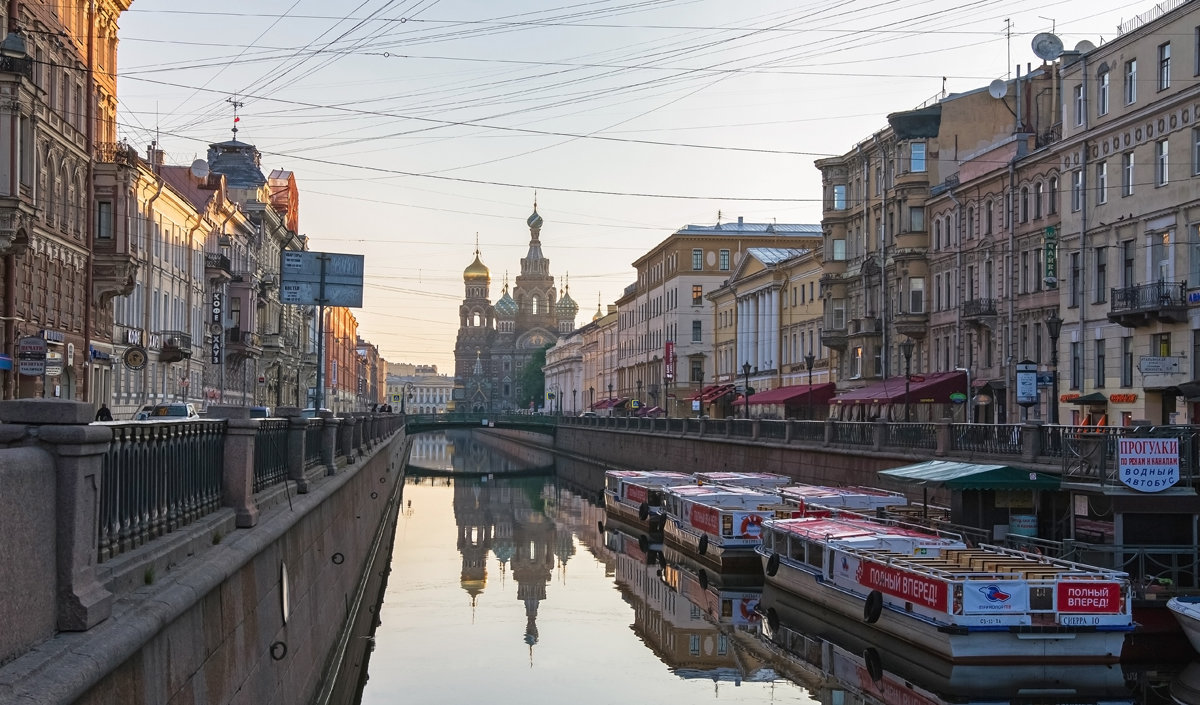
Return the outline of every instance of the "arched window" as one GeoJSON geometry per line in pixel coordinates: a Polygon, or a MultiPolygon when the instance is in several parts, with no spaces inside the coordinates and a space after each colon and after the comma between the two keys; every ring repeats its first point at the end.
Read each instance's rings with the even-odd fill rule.
{"type": "Polygon", "coordinates": [[[471,314],[471,321],[470,323],[471,327],[480,327],[482,324],[482,318],[479,312],[476,311],[471,314]]]}
{"type": "Polygon", "coordinates": [[[975,209],[973,206],[968,208],[966,228],[967,232],[967,239],[973,239],[975,234],[975,209]]]}
{"type": "Polygon", "coordinates": [[[940,219],[934,219],[934,236],[935,250],[939,249],[941,248],[942,228],[940,219]]]}
{"type": "Polygon", "coordinates": [[[985,209],[985,221],[984,234],[992,234],[994,222],[993,224],[994,203],[990,200],[986,202],[985,209]]]}
{"type": "Polygon", "coordinates": [[[1021,188],[1020,195],[1020,222],[1027,222],[1030,218],[1029,189],[1027,186],[1021,188]]]}
{"type": "Polygon", "coordinates": [[[540,314],[540,298],[537,294],[531,297],[531,313],[535,315],[540,314]]]}
{"type": "Polygon", "coordinates": [[[1058,177],[1052,177],[1049,179],[1048,194],[1048,204],[1047,209],[1048,213],[1052,215],[1057,213],[1058,209],[1057,199],[1058,197],[1058,177]]]}
{"type": "Polygon", "coordinates": [[[1040,219],[1042,216],[1042,204],[1044,192],[1044,184],[1040,181],[1035,184],[1034,190],[1033,215],[1034,219],[1040,219]]]}

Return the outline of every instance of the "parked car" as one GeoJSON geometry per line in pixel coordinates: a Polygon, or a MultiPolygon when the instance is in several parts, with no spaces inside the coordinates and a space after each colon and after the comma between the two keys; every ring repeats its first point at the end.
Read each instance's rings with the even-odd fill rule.
{"type": "Polygon", "coordinates": [[[133,416],[133,420],[145,420],[149,418],[155,406],[147,404],[142,406],[133,416]]]}
{"type": "Polygon", "coordinates": [[[584,411],[579,414],[580,417],[586,417],[588,418],[599,417],[598,413],[594,411],[584,411]]]}
{"type": "Polygon", "coordinates": [[[155,405],[150,412],[149,418],[155,420],[163,418],[180,419],[197,419],[201,417],[192,403],[171,403],[155,405]]]}

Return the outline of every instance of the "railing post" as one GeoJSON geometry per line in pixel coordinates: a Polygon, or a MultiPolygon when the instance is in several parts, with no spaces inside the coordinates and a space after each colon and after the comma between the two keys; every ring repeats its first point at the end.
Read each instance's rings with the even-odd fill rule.
{"type": "Polygon", "coordinates": [[[208,408],[207,417],[226,420],[226,435],[224,440],[223,457],[224,468],[222,482],[223,504],[235,511],[237,528],[250,528],[257,524],[259,512],[253,498],[255,443],[259,421],[250,419],[248,407],[221,405],[213,405],[208,408]]]}
{"type": "Polygon", "coordinates": [[[338,440],[342,454],[346,457],[348,463],[354,462],[357,457],[354,441],[354,429],[355,419],[349,416],[345,416],[340,419],[341,424],[338,430],[338,440]]]}
{"type": "Polygon", "coordinates": [[[360,412],[355,412],[350,415],[353,421],[352,428],[352,443],[357,452],[355,457],[363,455],[363,450],[369,446],[365,441],[365,427],[366,417],[364,413],[360,412]]]}
{"type": "Polygon", "coordinates": [[[794,435],[794,419],[787,419],[785,422],[785,443],[789,444],[793,441],[794,435]]]}
{"type": "Polygon", "coordinates": [[[873,440],[873,449],[876,451],[882,451],[886,445],[887,435],[887,421],[883,419],[878,419],[873,422],[872,432],[873,440]]]}
{"type": "Polygon", "coordinates": [[[937,422],[936,435],[936,445],[934,453],[935,457],[942,457],[947,455],[951,449],[952,419],[948,418],[943,418],[937,422]]]}
{"type": "Polygon", "coordinates": [[[751,435],[752,440],[758,440],[760,436],[761,430],[761,420],[756,418],[752,420],[751,435]]]}
{"type": "Polygon", "coordinates": [[[336,474],[337,469],[336,460],[337,450],[339,446],[339,420],[330,410],[322,410],[317,412],[323,423],[321,439],[321,463],[325,466],[327,477],[336,474]]]}
{"type": "Polygon", "coordinates": [[[1028,420],[1023,424],[1022,433],[1022,445],[1021,456],[1023,461],[1030,462],[1034,462],[1042,452],[1042,429],[1043,423],[1039,420],[1028,420]]]}
{"type": "Polygon", "coordinates": [[[832,418],[825,419],[823,447],[828,447],[832,445],[836,434],[835,427],[836,421],[832,418]]]}
{"type": "Polygon", "coordinates": [[[276,416],[288,419],[287,460],[288,478],[294,482],[299,494],[307,493],[309,489],[309,483],[305,471],[305,440],[308,421],[302,415],[301,409],[297,407],[277,407],[275,411],[276,416]]]}
{"type": "Polygon", "coordinates": [[[102,426],[91,426],[94,410],[90,404],[56,399],[30,399],[0,401],[0,419],[6,424],[36,425],[36,445],[52,456],[56,474],[54,507],[56,530],[55,534],[57,597],[57,628],[62,631],[85,631],[111,616],[113,596],[96,577],[97,539],[99,535],[99,494],[102,489],[102,463],[112,439],[112,429],[102,426]]]}

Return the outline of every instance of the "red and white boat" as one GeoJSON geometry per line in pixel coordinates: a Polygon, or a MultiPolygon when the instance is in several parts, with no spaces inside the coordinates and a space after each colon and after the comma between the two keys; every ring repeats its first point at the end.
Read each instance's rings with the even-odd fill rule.
{"type": "Polygon", "coordinates": [[[1133,629],[1130,586],[1126,573],[986,545],[970,548],[956,535],[875,520],[862,515],[833,511],[826,516],[766,520],[761,525],[762,540],[757,549],[769,583],[824,608],[860,620],[883,633],[957,663],[1010,663],[1042,660],[1069,663],[1118,662],[1125,635],[1133,629]]]}
{"type": "Polygon", "coordinates": [[[667,520],[664,525],[664,539],[709,567],[721,571],[735,572],[762,568],[754,549],[761,541],[763,521],[800,512],[797,507],[785,505],[777,492],[714,484],[669,487],[665,489],[663,501],[667,520]]]}
{"type": "Polygon", "coordinates": [[[864,487],[830,487],[814,485],[801,485],[797,484],[779,488],[779,493],[785,502],[796,505],[802,509],[815,506],[833,509],[846,509],[868,511],[894,506],[907,505],[907,498],[902,494],[864,487]]]}
{"type": "Polygon", "coordinates": [[[605,473],[605,508],[609,515],[622,521],[632,529],[651,534],[662,531],[662,501],[664,488],[676,485],[693,485],[697,482],[692,475],[675,472],[627,470],[611,470],[605,473]]]}
{"type": "Polygon", "coordinates": [[[787,476],[773,473],[720,471],[718,472],[698,472],[693,475],[695,484],[718,484],[728,486],[734,486],[758,489],[776,489],[792,484],[795,480],[787,476]]]}

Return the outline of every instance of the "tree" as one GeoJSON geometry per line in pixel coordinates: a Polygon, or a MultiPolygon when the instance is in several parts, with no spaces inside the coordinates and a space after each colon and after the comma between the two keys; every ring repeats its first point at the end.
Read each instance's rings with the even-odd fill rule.
{"type": "Polygon", "coordinates": [[[523,405],[533,400],[535,408],[541,405],[545,397],[545,379],[543,369],[546,363],[546,351],[552,346],[548,345],[533,352],[522,373],[521,382],[521,388],[524,394],[523,405]]]}

